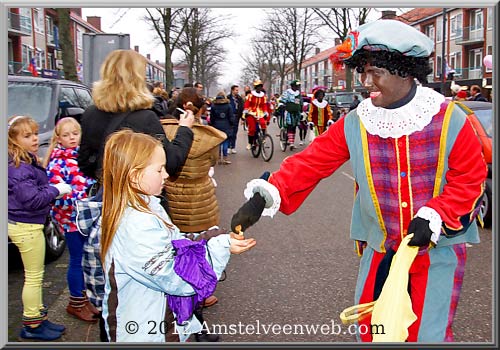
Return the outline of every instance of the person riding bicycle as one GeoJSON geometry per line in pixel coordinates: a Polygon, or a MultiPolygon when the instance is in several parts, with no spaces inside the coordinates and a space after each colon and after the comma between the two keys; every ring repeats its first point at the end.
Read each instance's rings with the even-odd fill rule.
{"type": "Polygon", "coordinates": [[[293,80],[290,85],[290,88],[283,93],[279,101],[285,105],[285,126],[287,130],[288,143],[290,144],[290,148],[292,151],[295,147],[294,143],[295,141],[295,137],[296,129],[300,121],[302,116],[301,112],[303,107],[303,98],[300,92],[300,80],[293,80]]]}
{"type": "Polygon", "coordinates": [[[255,138],[256,130],[256,123],[258,122],[261,130],[265,133],[270,117],[269,107],[266,95],[263,90],[263,85],[262,81],[257,79],[253,83],[254,89],[247,96],[244,105],[243,117],[246,119],[248,127],[248,141],[247,150],[250,150],[255,138]]]}

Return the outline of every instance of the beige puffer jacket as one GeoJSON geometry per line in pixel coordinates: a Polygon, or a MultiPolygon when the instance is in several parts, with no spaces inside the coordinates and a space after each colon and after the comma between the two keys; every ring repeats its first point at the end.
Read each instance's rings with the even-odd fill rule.
{"type": "MultiPolygon", "coordinates": [[[[219,151],[219,146],[226,138],[226,134],[210,126],[195,124],[192,129],[194,135],[192,145],[185,163],[177,177],[169,177],[166,186],[169,205],[169,215],[174,223],[183,232],[197,232],[205,230],[215,225],[219,225],[219,209],[215,193],[215,188],[208,174],[210,167],[216,164],[219,151]]],[[[161,120],[166,135],[169,140],[174,140],[178,127],[178,121],[174,119],[161,120]]]]}

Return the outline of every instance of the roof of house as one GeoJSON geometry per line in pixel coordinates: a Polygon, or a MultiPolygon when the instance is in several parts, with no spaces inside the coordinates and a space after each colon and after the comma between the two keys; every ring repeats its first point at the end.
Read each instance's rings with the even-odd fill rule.
{"type": "Polygon", "coordinates": [[[416,8],[395,17],[395,19],[399,20],[407,24],[411,24],[421,20],[428,17],[432,16],[438,13],[442,12],[442,8],[416,8]]]}
{"type": "Polygon", "coordinates": [[[312,64],[322,61],[326,59],[334,52],[335,52],[335,46],[330,48],[329,48],[303,61],[302,66],[305,67],[312,64]]]}

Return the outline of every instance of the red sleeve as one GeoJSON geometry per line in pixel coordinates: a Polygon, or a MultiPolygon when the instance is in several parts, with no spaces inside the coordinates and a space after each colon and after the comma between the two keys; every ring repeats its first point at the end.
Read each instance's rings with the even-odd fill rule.
{"type": "Polygon", "coordinates": [[[251,95],[250,93],[246,99],[245,98],[244,106],[244,110],[248,110],[250,109],[251,101],[252,97],[251,99],[251,95]]]}
{"type": "Polygon", "coordinates": [[[484,188],[484,184],[487,174],[487,166],[483,156],[480,143],[469,121],[467,119],[459,133],[448,158],[448,164],[449,170],[445,173],[446,183],[443,188],[443,192],[438,196],[430,200],[426,205],[436,210],[440,215],[445,225],[452,230],[460,230],[464,222],[464,217],[468,217],[466,221],[471,221],[475,219],[470,216],[478,202],[482,197],[484,188]]]}
{"type": "Polygon", "coordinates": [[[301,152],[286,158],[282,163],[279,170],[271,175],[269,179],[270,183],[277,187],[279,191],[281,199],[280,211],[288,215],[296,211],[303,202],[312,191],[321,179],[328,177],[350,158],[349,152],[345,137],[344,128],[344,120],[335,123],[328,131],[317,137],[314,140],[308,147],[301,152]]]}

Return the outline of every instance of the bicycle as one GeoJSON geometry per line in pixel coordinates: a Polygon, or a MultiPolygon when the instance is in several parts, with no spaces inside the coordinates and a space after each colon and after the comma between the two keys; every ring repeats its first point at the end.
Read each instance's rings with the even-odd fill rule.
{"type": "Polygon", "coordinates": [[[256,158],[260,155],[262,156],[263,160],[267,162],[271,160],[274,152],[274,146],[273,141],[270,135],[265,131],[261,129],[259,124],[259,120],[257,118],[256,127],[256,132],[253,143],[251,147],[251,152],[254,158],[256,158]]]}

